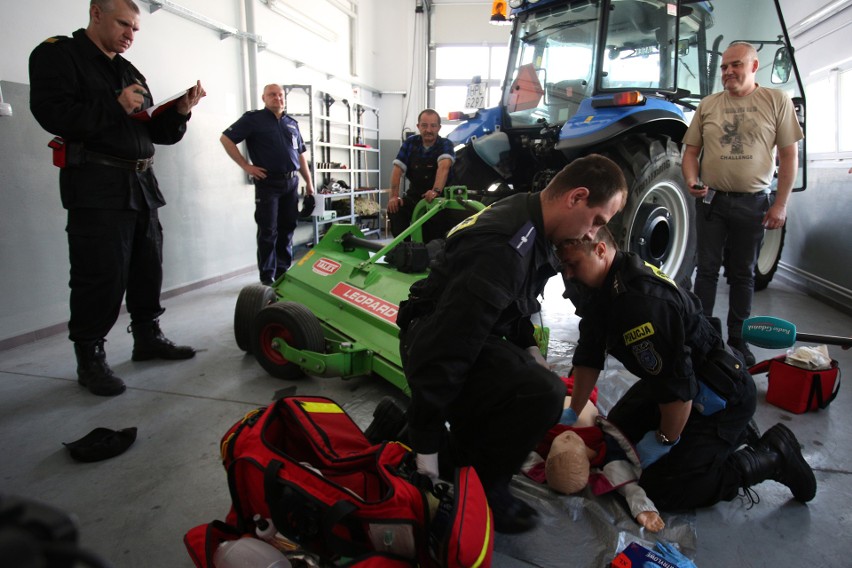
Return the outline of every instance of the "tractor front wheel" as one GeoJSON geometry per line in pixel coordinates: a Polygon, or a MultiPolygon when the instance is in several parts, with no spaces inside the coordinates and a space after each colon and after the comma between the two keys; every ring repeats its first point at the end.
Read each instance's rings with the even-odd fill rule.
{"type": "Polygon", "coordinates": [[[669,137],[632,134],[599,151],[615,161],[624,172],[628,188],[627,202],[623,210],[611,220],[610,226],[621,250],[635,252],[647,262],[659,268],[681,286],[691,289],[691,279],[696,257],[695,201],[686,187],[681,170],[681,156],[677,145],[669,137]]]}
{"type": "Polygon", "coordinates": [[[304,373],[300,366],[284,357],[273,345],[274,339],[281,339],[296,349],[325,353],[325,341],[322,328],[318,319],[306,306],[293,302],[276,302],[260,310],[254,321],[254,333],[252,339],[252,351],[260,365],[272,376],[284,379],[294,379],[302,377],[304,373]]]}

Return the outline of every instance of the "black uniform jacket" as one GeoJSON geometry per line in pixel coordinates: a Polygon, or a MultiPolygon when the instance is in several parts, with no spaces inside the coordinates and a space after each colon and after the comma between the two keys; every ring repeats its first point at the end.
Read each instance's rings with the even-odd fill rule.
{"type": "Polygon", "coordinates": [[[619,360],[627,370],[643,380],[653,382],[658,403],[693,400],[698,392],[698,384],[708,352],[725,349],[722,338],[702,314],[700,303],[692,293],[679,287],[666,275],[633,253],[617,252],[613,264],[602,288],[589,293],[578,310],[580,317],[580,338],[573,359],[574,365],[602,369],[607,352],[619,360]]]}
{"type": "MultiPolygon", "coordinates": [[[[62,36],[50,38],[35,48],[30,57],[31,111],[44,130],[63,137],[69,145],[69,156],[80,157],[80,149],[128,160],[147,159],[155,154],[154,144],[174,144],[183,138],[189,116],[183,116],[172,107],[148,122],[130,118],[117,100],[118,94],[126,87],[138,82],[150,93],[144,77],[134,66],[118,54],[111,60],[79,29],[71,38],[62,36]]],[[[93,163],[84,163],[63,168],[60,173],[60,184],[63,206],[67,208],[130,209],[139,210],[159,207],[166,204],[151,169],[141,172],[93,163]]],[[[145,97],[144,109],[153,105],[150,95],[145,97]]],[[[46,150],[45,159],[50,159],[46,150]]]]}
{"type": "Polygon", "coordinates": [[[522,347],[533,345],[529,316],[540,310],[537,298],[543,291],[546,281],[559,272],[559,261],[544,233],[540,194],[519,194],[502,200],[462,222],[449,232],[444,249],[432,263],[429,276],[411,286],[409,300],[402,305],[398,320],[403,333],[412,319],[420,317],[428,318],[417,332],[407,360],[406,377],[412,389],[412,402],[409,423],[414,438],[422,441],[421,446],[435,447],[447,417],[447,407],[458,397],[470,368],[474,365],[487,337],[507,338],[522,347]]]}

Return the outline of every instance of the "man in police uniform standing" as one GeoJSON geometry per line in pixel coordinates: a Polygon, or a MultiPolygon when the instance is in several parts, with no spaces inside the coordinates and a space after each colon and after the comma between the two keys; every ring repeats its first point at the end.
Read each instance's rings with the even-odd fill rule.
{"type": "Polygon", "coordinates": [[[669,277],[634,254],[617,251],[612,234],[604,228],[592,241],[568,243],[559,250],[565,276],[587,290],[576,309],[581,318],[579,340],[573,359],[574,388],[570,408],[566,409],[560,422],[572,426],[588,400],[608,353],[620,361],[638,380],[609,412],[608,419],[619,427],[635,446],[644,469],[639,484],[661,510],[676,511],[708,506],[735,498],[740,490],[771,478],[788,486],[796,500],[804,503],[815,497],[816,481],[793,433],[781,423],[773,426],[760,438],[749,436],[748,426],[756,407],[755,383],[739,359],[727,350],[719,329],[703,315],[701,304],[695,295],[678,287],[669,277]]]}
{"type": "Polygon", "coordinates": [[[397,236],[410,226],[415,207],[423,199],[430,203],[437,197],[440,197],[447,182],[455,157],[453,145],[449,140],[438,135],[441,127],[441,120],[437,112],[431,109],[425,109],[419,113],[417,127],[420,134],[407,137],[394,160],[394,165],[391,177],[391,190],[387,207],[393,236],[397,236]],[[403,174],[408,180],[409,186],[404,196],[399,193],[403,174]]]}
{"type": "Polygon", "coordinates": [[[537,511],[510,493],[508,483],[546,431],[559,420],[566,392],[564,383],[544,365],[533,336],[530,316],[541,309],[537,299],[549,278],[560,271],[554,247],[568,239],[593,236],[625,204],[626,184],[622,172],[610,159],[595,155],[578,159],[562,170],[541,193],[513,195],[468,218],[449,232],[443,249],[433,263],[428,277],[412,285],[408,300],[402,303],[397,320],[400,330],[400,352],[412,398],[407,415],[409,442],[417,454],[418,472],[434,479],[439,476],[438,451],[444,465],[473,465],[485,488],[497,532],[514,533],[530,530],[536,523],[537,511]]]}
{"type": "Polygon", "coordinates": [[[124,293],[134,339],[133,360],[193,358],[194,349],[175,345],[163,336],[157,319],[165,310],[159,305],[162,280],[162,233],[157,210],[166,204],[152,169],[155,144],[174,144],[182,139],[191,110],[205,94],[199,82],[167,109],[146,121],[131,115],[152,106],[153,101],[143,75],[121,55],[129,49],[140,26],[139,7],[131,0],[91,0],[88,27],[75,32],[72,37],[54,36],[35,48],[30,57],[31,112],[42,127],[65,140],[53,141],[58,148],[56,158],[65,165],[60,171],[61,202],[68,211],[67,228],[70,258],[70,302],[69,339],[74,342],[79,383],[98,396],[115,396],[126,390],[123,381],[114,375],[105,359],[104,338],[117,320],[124,293]]]}
{"type": "Polygon", "coordinates": [[[223,132],[220,140],[228,155],[255,181],[255,218],[257,225],[257,256],[261,282],[268,285],[281,276],[290,267],[293,257],[292,238],[296,228],[299,214],[298,203],[299,197],[297,171],[306,182],[306,196],[312,196],[314,192],[312,178],[304,153],[306,149],[296,120],[285,113],[284,91],[280,85],[270,84],[265,87],[262,96],[265,108],[248,112],[223,132]],[[251,163],[247,161],[236,146],[246,139],[251,163]]]}

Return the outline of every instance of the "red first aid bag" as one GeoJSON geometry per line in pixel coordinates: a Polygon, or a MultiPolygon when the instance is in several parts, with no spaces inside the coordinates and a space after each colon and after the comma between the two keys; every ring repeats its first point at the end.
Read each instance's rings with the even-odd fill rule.
{"type": "Polygon", "coordinates": [[[770,404],[797,414],[825,408],[836,398],[840,385],[840,370],[837,361],[832,359],[830,368],[822,370],[810,370],[785,363],[785,354],[775,358],[763,361],[753,366],[749,370],[752,375],[767,372],[768,384],[766,399],[770,404]]]}
{"type": "MultiPolygon", "coordinates": [[[[222,459],[227,472],[232,508],[225,521],[236,533],[255,535],[257,515],[274,527],[276,531],[306,551],[318,555],[322,560],[346,566],[384,566],[415,565],[425,568],[446,567],[470,568],[490,566],[493,544],[493,521],[482,486],[472,467],[457,468],[453,485],[438,483],[434,491],[424,491],[409,481],[416,469],[415,453],[397,441],[372,446],[362,431],[339,405],[324,397],[293,396],[251,412],[227,431],[221,442],[222,459]]],[[[231,536],[219,524],[193,528],[184,541],[198,568],[209,568],[210,541],[231,536]]]]}

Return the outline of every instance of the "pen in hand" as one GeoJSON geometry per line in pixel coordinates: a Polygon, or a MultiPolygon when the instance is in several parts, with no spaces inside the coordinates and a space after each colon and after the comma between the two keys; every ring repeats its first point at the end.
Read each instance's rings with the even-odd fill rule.
{"type": "Polygon", "coordinates": [[[134,83],[139,86],[138,87],[134,92],[135,92],[142,95],[148,94],[144,87],[143,83],[137,78],[134,78],[134,83]]]}
{"type": "Polygon", "coordinates": [[[133,84],[127,86],[118,93],[118,101],[127,114],[131,114],[141,109],[144,102],[144,98],[147,92],[143,85],[136,79],[133,84]]]}

